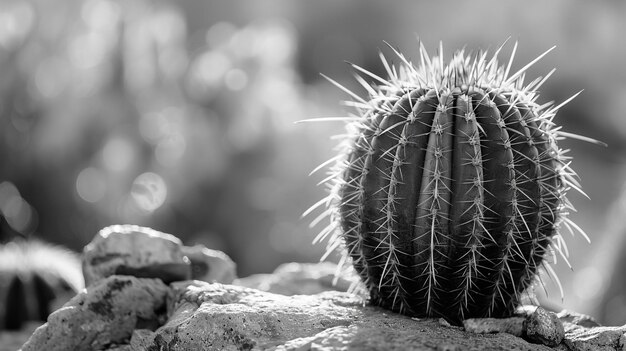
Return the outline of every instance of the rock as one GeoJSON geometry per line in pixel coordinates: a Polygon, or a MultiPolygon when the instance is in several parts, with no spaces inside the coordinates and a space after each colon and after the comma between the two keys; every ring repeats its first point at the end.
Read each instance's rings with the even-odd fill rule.
{"type": "Polygon", "coordinates": [[[549,346],[555,346],[561,343],[565,333],[563,325],[555,313],[549,312],[539,306],[531,315],[526,318],[526,327],[525,331],[526,339],[532,342],[539,343],[549,346]]]}
{"type": "Polygon", "coordinates": [[[144,351],[144,345],[148,345],[154,343],[154,338],[156,334],[153,331],[145,329],[140,329],[134,331],[129,344],[131,350],[144,351]]]}
{"type": "Polygon", "coordinates": [[[454,327],[456,326],[452,326],[448,321],[443,318],[439,318],[438,321],[438,322],[441,326],[448,327],[454,327]]]}
{"type": "MultiPolygon", "coordinates": [[[[325,307],[318,304],[318,299],[301,296],[297,299],[288,299],[281,295],[269,294],[256,290],[229,285],[211,284],[196,281],[173,283],[168,305],[168,314],[170,318],[167,324],[157,330],[153,347],[167,345],[178,350],[187,350],[207,348],[218,349],[234,346],[248,349],[256,345],[260,347],[273,346],[274,339],[279,335],[296,335],[296,337],[311,335],[333,325],[349,323],[348,317],[342,315],[343,308],[339,307],[340,311],[325,310],[329,315],[322,318],[312,318],[325,307]]],[[[350,299],[343,299],[342,303],[362,304],[361,300],[350,297],[350,299]]]]}
{"type": "Polygon", "coordinates": [[[563,341],[571,351],[605,351],[624,350],[624,333],[626,333],[626,326],[614,327],[598,327],[588,328],[573,324],[568,323],[564,323],[565,331],[565,337],[563,341]]]}
{"type": "Polygon", "coordinates": [[[458,328],[444,327],[435,319],[414,319],[364,304],[363,300],[346,292],[330,291],[314,295],[285,296],[232,285],[212,284],[196,281],[172,283],[168,301],[168,322],[154,332],[147,331],[135,332],[131,340],[132,350],[200,350],[204,349],[245,350],[445,350],[551,350],[544,346],[530,344],[524,340],[505,333],[484,335],[464,332],[458,328]]]}
{"type": "Polygon", "coordinates": [[[299,338],[288,341],[284,344],[276,347],[276,351],[299,350],[334,350],[347,348],[350,344],[350,340],[356,337],[358,331],[356,326],[337,326],[325,330],[310,337],[299,338]]]}
{"type": "Polygon", "coordinates": [[[567,310],[563,310],[556,315],[562,322],[566,322],[580,326],[587,327],[587,328],[601,326],[593,317],[583,314],[567,310]]]}
{"type": "Polygon", "coordinates": [[[520,337],[523,335],[525,319],[521,317],[512,317],[510,318],[479,318],[467,319],[463,321],[463,326],[466,331],[479,334],[500,333],[506,333],[520,337]]]}
{"type": "Polygon", "coordinates": [[[87,285],[111,275],[130,275],[145,278],[159,278],[166,283],[174,281],[191,279],[191,264],[182,251],[182,242],[174,236],[148,228],[134,225],[114,225],[102,229],[84,249],[83,254],[83,273],[87,285]]]}
{"type": "Polygon", "coordinates": [[[197,245],[192,247],[184,246],[182,248],[183,254],[188,257],[191,263],[191,278],[195,280],[200,280],[208,282],[217,282],[227,284],[231,284],[237,277],[235,264],[230,257],[221,251],[209,249],[202,245],[197,245]]]}
{"type": "MultiPolygon", "coordinates": [[[[139,351],[150,350],[174,351],[223,349],[228,350],[343,350],[436,350],[440,351],[473,350],[556,350],[564,351],[623,350],[626,342],[626,327],[600,327],[591,317],[563,311],[557,316],[541,308],[527,306],[520,309],[517,316],[504,319],[487,318],[465,320],[463,328],[452,326],[444,320],[411,318],[369,305],[359,295],[343,292],[353,286],[356,275],[335,276],[338,267],[331,263],[282,265],[272,274],[236,279],[234,263],[223,253],[200,246],[186,247],[175,237],[146,228],[126,225],[104,228],[85,249],[83,265],[85,277],[90,285],[61,308],[50,315],[47,323],[36,329],[21,350],[79,350],[139,351]],[[522,336],[532,341],[553,345],[533,344],[517,336],[522,336]],[[209,282],[232,282],[243,286],[209,282]],[[190,277],[206,280],[184,280],[190,277]]],[[[0,334],[0,340],[7,340],[5,335],[0,334]]]]}
{"type": "Polygon", "coordinates": [[[319,263],[289,263],[281,265],[271,274],[258,274],[236,280],[234,284],[260,290],[284,295],[313,294],[331,290],[344,291],[348,291],[356,277],[344,276],[336,277],[337,269],[337,265],[329,262],[321,262],[319,263]]]}
{"type": "Polygon", "coordinates": [[[164,310],[168,288],[160,279],[145,279],[128,276],[110,276],[90,286],[77,295],[61,308],[51,314],[46,323],[39,327],[22,347],[21,351],[38,350],[56,351],[73,350],[77,351],[86,350],[100,350],[113,343],[120,344],[128,340],[135,329],[147,327],[156,327],[161,324],[159,312],[164,310]]]}
{"type": "Polygon", "coordinates": [[[133,351],[131,346],[129,345],[117,345],[106,348],[106,351],[133,351]]]}

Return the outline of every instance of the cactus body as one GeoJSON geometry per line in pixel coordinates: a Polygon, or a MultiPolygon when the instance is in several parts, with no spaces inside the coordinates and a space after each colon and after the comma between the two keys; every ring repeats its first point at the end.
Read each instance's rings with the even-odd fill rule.
{"type": "Polygon", "coordinates": [[[560,135],[552,120],[560,106],[536,104],[537,89],[546,79],[538,79],[527,85],[523,84],[524,72],[534,61],[518,72],[509,76],[512,57],[507,66],[498,66],[496,53],[489,61],[483,53],[471,59],[459,51],[446,66],[440,57],[431,59],[421,45],[421,65],[415,67],[396,51],[403,64],[393,68],[381,54],[389,77],[384,79],[355,66],[358,70],[377,82],[371,86],[361,77],[357,77],[370,94],[368,101],[353,94],[359,115],[349,120],[349,131],[338,162],[332,167],[329,179],[333,189],[324,202],[332,222],[319,236],[329,238],[329,251],[341,245],[367,288],[373,303],[397,312],[420,317],[443,317],[454,323],[470,317],[504,317],[512,314],[523,293],[532,283],[548,251],[564,251],[557,229],[561,223],[571,224],[566,216],[571,207],[564,194],[571,187],[578,188],[563,152],[555,144],[560,135]]]}

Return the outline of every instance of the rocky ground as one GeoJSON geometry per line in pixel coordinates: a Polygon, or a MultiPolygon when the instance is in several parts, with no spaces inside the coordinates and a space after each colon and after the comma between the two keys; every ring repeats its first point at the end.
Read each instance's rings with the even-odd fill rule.
{"type": "MultiPolygon", "coordinates": [[[[345,292],[350,282],[341,280],[333,284],[334,266],[330,264],[290,264],[280,267],[274,273],[236,279],[234,263],[223,253],[200,247],[186,248],[177,238],[147,229],[133,226],[114,226],[102,230],[84,250],[83,269],[89,286],[48,318],[48,322],[35,330],[19,350],[115,350],[119,351],[160,350],[447,350],[623,350],[626,343],[626,327],[601,327],[589,316],[566,312],[556,314],[534,306],[521,309],[519,315],[505,319],[467,319],[462,326],[452,326],[443,320],[410,318],[368,305],[362,297],[345,292]]],[[[25,335],[4,333],[0,335],[0,350],[17,350],[25,335]]],[[[32,330],[24,331],[29,336],[32,330]]]]}

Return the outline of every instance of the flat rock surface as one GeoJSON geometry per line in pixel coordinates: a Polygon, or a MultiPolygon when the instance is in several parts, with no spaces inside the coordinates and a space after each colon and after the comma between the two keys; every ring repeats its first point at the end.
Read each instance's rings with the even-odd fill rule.
{"type": "Polygon", "coordinates": [[[366,306],[362,300],[348,293],[331,291],[313,295],[284,296],[231,285],[211,284],[196,281],[174,283],[169,297],[168,308],[170,316],[168,323],[154,332],[137,331],[130,340],[134,350],[297,350],[551,350],[547,347],[529,343],[510,334],[480,334],[468,333],[457,327],[443,326],[439,321],[432,319],[419,320],[388,312],[376,307],[366,306]]]}

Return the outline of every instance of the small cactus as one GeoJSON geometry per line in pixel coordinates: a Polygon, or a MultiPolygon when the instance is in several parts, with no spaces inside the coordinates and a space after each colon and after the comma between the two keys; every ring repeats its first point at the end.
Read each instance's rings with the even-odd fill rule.
{"type": "Polygon", "coordinates": [[[393,67],[381,53],[388,77],[384,79],[353,64],[358,73],[357,79],[370,95],[368,100],[361,98],[329,78],[355,100],[348,103],[358,109],[358,116],[339,119],[348,121],[348,135],[326,181],[333,187],[330,195],[310,209],[325,205],[327,209],[314,223],[329,215],[331,223],[315,240],[329,238],[328,253],[341,246],[368,290],[372,303],[394,311],[417,317],[442,317],[456,324],[466,318],[510,316],[517,306],[523,293],[533,282],[541,265],[553,273],[544,256],[558,251],[566,261],[566,248],[557,230],[560,225],[581,230],[566,217],[572,208],[566,197],[566,190],[579,188],[565,152],[557,147],[557,140],[567,136],[588,139],[560,131],[553,122],[556,112],[571,98],[559,105],[537,103],[538,89],[550,75],[524,84],[525,71],[551,49],[514,74],[509,75],[517,43],[507,66],[500,66],[496,60],[502,45],[490,59],[485,52],[470,58],[460,51],[444,66],[441,45],[438,57],[431,58],[420,43],[420,65],[414,65],[395,49],[401,65],[393,67]],[[366,83],[365,77],[375,80],[375,84],[366,83]]]}
{"type": "Polygon", "coordinates": [[[34,239],[24,240],[20,238],[0,245],[0,330],[20,330],[28,321],[38,321],[45,322],[49,314],[64,304],[84,287],[82,275],[80,268],[80,258],[74,253],[62,247],[34,239]]]}

